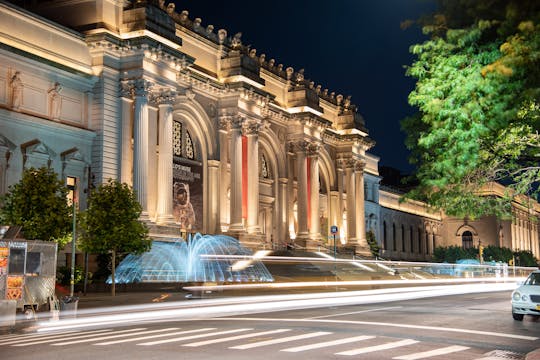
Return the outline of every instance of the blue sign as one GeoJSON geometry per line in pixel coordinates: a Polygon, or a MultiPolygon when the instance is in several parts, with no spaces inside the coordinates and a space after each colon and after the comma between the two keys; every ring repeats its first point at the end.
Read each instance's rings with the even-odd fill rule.
{"type": "Polygon", "coordinates": [[[330,231],[332,234],[336,234],[338,231],[338,227],[334,225],[332,227],[331,225],[330,231]]]}

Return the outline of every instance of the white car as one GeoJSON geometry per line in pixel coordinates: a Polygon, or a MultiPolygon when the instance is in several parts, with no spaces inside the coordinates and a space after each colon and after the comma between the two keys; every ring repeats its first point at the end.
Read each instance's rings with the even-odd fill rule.
{"type": "Polygon", "coordinates": [[[534,270],[528,277],[523,284],[516,289],[512,294],[512,315],[514,320],[521,321],[523,320],[524,315],[529,315],[540,316],[540,270],[534,270]]]}

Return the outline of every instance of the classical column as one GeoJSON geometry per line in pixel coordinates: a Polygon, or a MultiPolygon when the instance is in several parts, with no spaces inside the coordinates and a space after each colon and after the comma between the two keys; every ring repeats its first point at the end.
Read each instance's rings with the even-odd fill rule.
{"type": "Polygon", "coordinates": [[[259,176],[258,135],[261,123],[259,121],[250,119],[243,124],[243,130],[244,134],[247,138],[247,219],[247,223],[246,230],[250,233],[260,233],[260,228],[258,223],[259,211],[259,176]]]}
{"type": "Polygon", "coordinates": [[[208,188],[208,206],[206,228],[206,232],[211,233],[218,233],[219,211],[219,167],[220,163],[216,160],[207,160],[208,168],[208,188]]]}
{"type": "Polygon", "coordinates": [[[278,190],[277,213],[277,231],[278,237],[273,239],[276,244],[288,242],[289,237],[288,220],[288,178],[278,178],[278,190]]]}
{"type": "Polygon", "coordinates": [[[336,223],[339,228],[340,241],[347,238],[347,231],[343,228],[344,226],[343,216],[345,208],[344,203],[344,178],[343,161],[339,160],[337,163],[338,168],[337,169],[338,194],[338,212],[337,223],[336,223]]]}
{"type": "Polygon", "coordinates": [[[157,213],[156,222],[163,224],[174,224],[174,218],[172,214],[173,210],[173,142],[173,105],[176,96],[176,92],[171,90],[164,90],[159,93],[156,99],[159,107],[159,147],[158,170],[158,184],[157,213]]]}
{"type": "Polygon", "coordinates": [[[234,231],[240,231],[244,230],[242,218],[242,132],[242,118],[237,116],[232,118],[231,125],[230,163],[231,161],[230,180],[231,185],[230,192],[230,217],[231,217],[229,230],[234,231]]]}
{"type": "Polygon", "coordinates": [[[310,200],[310,226],[311,224],[310,233],[310,239],[320,240],[320,231],[319,208],[319,168],[318,164],[319,154],[319,144],[310,144],[308,148],[308,155],[310,160],[309,165],[310,163],[310,192],[309,196],[310,200]]]}
{"type": "Polygon", "coordinates": [[[228,195],[227,191],[230,185],[229,168],[229,140],[230,118],[227,116],[221,116],[219,122],[219,146],[220,156],[219,179],[219,208],[220,212],[219,216],[220,220],[221,231],[224,231],[230,222],[229,208],[227,207],[228,199],[228,195]]]}
{"type": "Polygon", "coordinates": [[[309,233],[307,221],[308,215],[307,169],[306,162],[306,152],[308,143],[304,141],[300,141],[293,144],[295,155],[296,153],[297,167],[297,217],[298,225],[297,238],[307,238],[309,233]]]}
{"type": "Polygon", "coordinates": [[[120,89],[121,101],[121,149],[120,162],[121,166],[120,173],[120,181],[132,185],[133,183],[132,171],[133,167],[133,151],[132,147],[133,125],[133,87],[130,81],[123,81],[121,84],[121,91],[120,89]]]}
{"type": "Polygon", "coordinates": [[[364,250],[369,252],[369,246],[366,239],[365,216],[365,207],[364,184],[364,173],[365,162],[361,161],[357,161],[354,168],[355,174],[355,201],[356,223],[356,234],[357,242],[356,246],[360,251],[364,250]]]}
{"type": "Polygon", "coordinates": [[[354,167],[356,163],[356,160],[348,159],[345,164],[345,172],[347,211],[347,242],[354,245],[357,240],[356,215],[356,183],[354,167]]]}
{"type": "Polygon", "coordinates": [[[148,94],[151,83],[144,79],[138,79],[133,82],[135,94],[134,125],[134,164],[133,187],[137,194],[137,199],[142,207],[141,219],[148,219],[147,198],[148,156],[148,94]]]}

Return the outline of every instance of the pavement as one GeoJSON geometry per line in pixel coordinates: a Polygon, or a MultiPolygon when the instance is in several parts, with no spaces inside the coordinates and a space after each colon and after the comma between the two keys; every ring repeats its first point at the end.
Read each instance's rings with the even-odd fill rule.
{"type": "MultiPolygon", "coordinates": [[[[158,303],[182,301],[196,301],[197,294],[192,294],[184,290],[172,289],[163,289],[143,291],[117,292],[114,297],[108,292],[98,292],[83,294],[75,294],[79,299],[77,306],[77,310],[97,308],[136,305],[158,303]]],[[[36,320],[34,319],[28,319],[22,314],[18,313],[15,326],[9,326],[0,327],[0,336],[3,334],[20,333],[31,330],[36,320]]],[[[540,346],[539,348],[527,354],[524,360],[540,360],[540,346]]],[[[208,297],[232,296],[233,294],[225,295],[221,293],[213,293],[208,297]]]]}

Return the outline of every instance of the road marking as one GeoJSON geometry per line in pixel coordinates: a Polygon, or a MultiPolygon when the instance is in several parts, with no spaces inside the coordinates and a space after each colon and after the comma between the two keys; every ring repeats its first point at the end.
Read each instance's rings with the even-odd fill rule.
{"type": "Polygon", "coordinates": [[[15,340],[29,340],[39,338],[43,338],[48,336],[70,334],[79,333],[83,331],[66,331],[64,332],[60,332],[45,334],[41,333],[23,334],[2,335],[2,341],[0,342],[0,346],[7,342],[15,340]]]}
{"type": "Polygon", "coordinates": [[[142,343],[136,344],[139,345],[147,346],[161,344],[165,343],[176,342],[185,340],[189,340],[199,338],[210,336],[221,335],[238,332],[253,330],[253,328],[242,328],[244,329],[239,329],[224,331],[209,333],[202,334],[184,337],[169,339],[151,342],[142,343]]]}
{"type": "Polygon", "coordinates": [[[101,337],[86,339],[70,341],[51,344],[54,346],[62,346],[80,343],[97,341],[116,338],[127,337],[135,335],[140,335],[166,331],[178,330],[178,328],[165,328],[163,329],[153,330],[134,332],[119,334],[115,333],[114,335],[109,335],[101,337]]]}
{"type": "Polygon", "coordinates": [[[315,333],[310,333],[299,335],[288,337],[269,340],[252,343],[245,344],[228,348],[232,349],[239,349],[241,350],[270,345],[286,342],[298,340],[310,338],[326,335],[333,334],[330,332],[313,332],[315,333]]]}
{"type": "Polygon", "coordinates": [[[297,352],[315,349],[337,345],[366,340],[375,338],[375,336],[368,336],[362,335],[364,336],[359,336],[348,338],[341,339],[319,343],[302,346],[284,349],[280,350],[286,352],[297,352]]]}
{"type": "Polygon", "coordinates": [[[100,330],[96,330],[83,332],[78,332],[75,334],[63,334],[51,335],[44,337],[35,338],[27,339],[22,339],[12,340],[5,342],[1,343],[1,345],[8,345],[24,343],[32,343],[38,341],[44,341],[43,339],[54,341],[55,340],[60,339],[60,340],[69,336],[69,337],[76,336],[79,334],[100,333],[104,333],[112,330],[110,329],[104,329],[100,330]]]}
{"type": "Polygon", "coordinates": [[[371,309],[354,312],[343,313],[328,315],[313,317],[306,318],[303,320],[308,320],[325,318],[332,317],[342,316],[354,314],[364,313],[371,312],[388,310],[402,308],[402,306],[393,306],[395,307],[390,307],[371,309]]]}
{"type": "Polygon", "coordinates": [[[132,338],[105,342],[93,344],[94,345],[98,345],[100,346],[105,345],[109,345],[128,342],[143,340],[161,337],[175,335],[181,335],[188,334],[205,331],[214,330],[217,328],[203,328],[201,329],[197,329],[193,330],[183,331],[173,333],[161,334],[132,338]]]}
{"type": "MultiPolygon", "coordinates": [[[[11,345],[14,346],[24,346],[41,344],[46,343],[50,343],[52,342],[66,339],[67,338],[63,337],[61,338],[56,338],[52,339],[50,338],[45,340],[41,340],[28,343],[19,344],[11,345]]],[[[89,331],[81,335],[68,337],[68,339],[79,339],[91,337],[95,336],[97,332],[95,331],[89,331]]],[[[140,330],[144,330],[144,328],[138,328],[134,329],[131,329],[119,331],[109,331],[101,332],[97,335],[110,334],[127,332],[131,332],[140,330]]]]}
{"type": "Polygon", "coordinates": [[[325,323],[349,324],[356,325],[382,326],[402,328],[417,329],[446,332],[451,332],[471,334],[490,336],[511,338],[523,340],[538,341],[538,337],[504,333],[465,329],[430,326],[406,324],[385,323],[381,322],[356,321],[346,320],[310,319],[281,318],[245,317],[242,318],[228,317],[226,318],[213,318],[214,321],[229,321],[233,320],[240,321],[254,321],[258,322],[262,321],[283,322],[302,322],[325,323]]]}
{"type": "Polygon", "coordinates": [[[410,339],[407,339],[394,342],[373,346],[355,349],[343,352],[336,353],[336,355],[346,355],[350,356],[383,350],[386,350],[418,343],[419,341],[414,340],[410,339]]]}
{"type": "Polygon", "coordinates": [[[394,357],[393,359],[400,360],[410,360],[423,359],[429,357],[448,354],[469,349],[470,347],[461,346],[455,345],[457,346],[451,346],[433,350],[429,351],[415,353],[398,357],[394,357]]]}
{"type": "Polygon", "coordinates": [[[292,330],[290,329],[276,329],[278,330],[267,331],[255,333],[241,335],[223,338],[203,341],[185,344],[181,346],[195,347],[212,344],[235,340],[255,337],[258,336],[273,334],[285,332],[292,330]]]}

